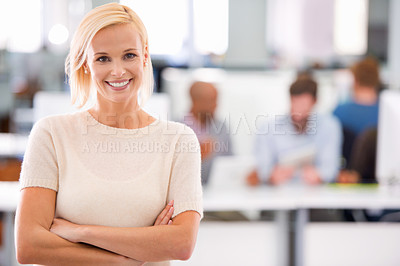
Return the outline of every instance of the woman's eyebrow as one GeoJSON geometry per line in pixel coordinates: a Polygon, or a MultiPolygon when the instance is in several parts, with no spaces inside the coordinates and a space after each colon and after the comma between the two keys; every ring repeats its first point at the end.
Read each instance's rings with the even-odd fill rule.
{"type": "MultiPolygon", "coordinates": [[[[123,51],[124,53],[127,52],[134,50],[132,51],[138,51],[141,49],[133,48],[129,48],[123,51]]],[[[98,52],[94,54],[95,56],[100,55],[106,55],[109,53],[103,52],[98,52]]]]}
{"type": "Polygon", "coordinates": [[[98,52],[94,54],[95,56],[98,55],[107,55],[107,53],[105,52],[98,52]]]}
{"type": "Polygon", "coordinates": [[[123,52],[127,52],[133,50],[137,51],[140,49],[134,48],[131,48],[127,49],[123,52]]]}

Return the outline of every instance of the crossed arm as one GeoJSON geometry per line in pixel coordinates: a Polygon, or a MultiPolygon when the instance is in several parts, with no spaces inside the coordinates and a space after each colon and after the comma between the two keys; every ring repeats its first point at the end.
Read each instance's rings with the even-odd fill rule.
{"type": "Polygon", "coordinates": [[[77,225],[61,219],[54,219],[56,192],[52,190],[43,188],[27,188],[22,191],[20,206],[17,211],[16,224],[16,236],[17,258],[20,263],[34,263],[48,265],[142,265],[144,261],[158,261],[176,259],[184,260],[189,258],[194,247],[200,218],[197,212],[190,211],[177,215],[171,223],[170,219],[173,207],[168,204],[155,222],[155,226],[138,228],[122,228],[98,226],[77,225]]]}

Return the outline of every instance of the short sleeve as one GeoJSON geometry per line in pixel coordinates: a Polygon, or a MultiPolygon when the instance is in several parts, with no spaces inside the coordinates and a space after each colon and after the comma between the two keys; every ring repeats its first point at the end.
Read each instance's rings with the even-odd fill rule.
{"type": "Polygon", "coordinates": [[[55,148],[54,147],[53,137],[51,133],[50,121],[46,118],[38,121],[34,126],[30,134],[27,148],[23,160],[19,183],[21,189],[28,187],[40,187],[47,188],[58,191],[58,166],[55,148]]]}
{"type": "Polygon", "coordinates": [[[202,219],[203,215],[202,197],[201,176],[201,163],[200,146],[197,138],[194,132],[189,127],[185,127],[184,132],[180,136],[176,144],[172,164],[168,197],[168,201],[174,200],[174,217],[183,212],[191,210],[199,213],[202,219]]]}

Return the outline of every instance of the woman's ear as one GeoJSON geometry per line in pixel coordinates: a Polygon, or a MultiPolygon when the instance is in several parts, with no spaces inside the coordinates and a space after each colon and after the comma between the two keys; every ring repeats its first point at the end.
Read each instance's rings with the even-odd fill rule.
{"type": "Polygon", "coordinates": [[[84,72],[85,74],[89,74],[90,72],[89,68],[86,62],[83,64],[84,72]]]}
{"type": "Polygon", "coordinates": [[[144,60],[143,64],[144,62],[144,67],[148,66],[149,62],[149,56],[148,45],[146,44],[144,45],[143,54],[144,60]]]}

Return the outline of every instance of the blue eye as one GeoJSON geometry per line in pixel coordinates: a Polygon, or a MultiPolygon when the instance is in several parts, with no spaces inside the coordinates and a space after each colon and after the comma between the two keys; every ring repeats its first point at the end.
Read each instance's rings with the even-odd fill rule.
{"type": "Polygon", "coordinates": [[[97,61],[101,62],[105,62],[109,61],[109,58],[105,56],[102,56],[98,58],[97,61]]]}
{"type": "Polygon", "coordinates": [[[137,57],[137,55],[132,53],[127,53],[125,56],[126,59],[132,59],[136,57],[137,57]]]}

